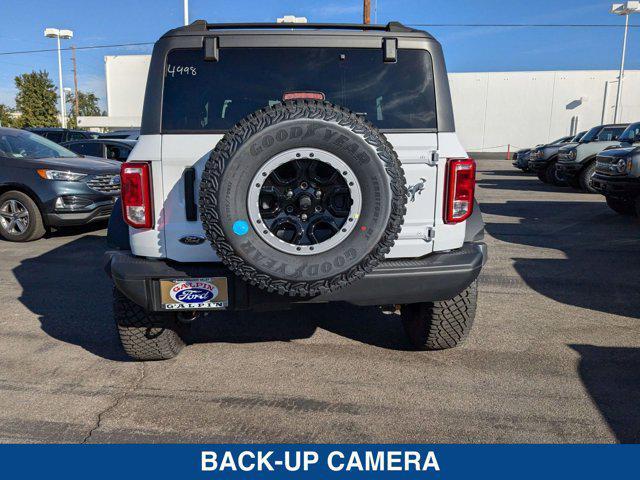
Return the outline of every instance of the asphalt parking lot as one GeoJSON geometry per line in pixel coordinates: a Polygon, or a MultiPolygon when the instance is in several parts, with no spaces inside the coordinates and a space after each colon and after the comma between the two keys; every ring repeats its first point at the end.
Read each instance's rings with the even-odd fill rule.
{"type": "Polygon", "coordinates": [[[88,229],[66,232],[28,244],[0,243],[0,440],[6,442],[640,442],[640,221],[610,212],[601,197],[544,185],[535,177],[522,174],[504,160],[480,160],[478,194],[487,225],[490,260],[481,276],[479,310],[472,336],[464,347],[442,352],[410,352],[398,321],[373,309],[329,306],[304,307],[290,312],[212,316],[193,325],[193,343],[172,361],[139,363],[129,362],[121,350],[112,321],[110,283],[101,269],[101,255],[105,248],[105,230],[88,229]]]}

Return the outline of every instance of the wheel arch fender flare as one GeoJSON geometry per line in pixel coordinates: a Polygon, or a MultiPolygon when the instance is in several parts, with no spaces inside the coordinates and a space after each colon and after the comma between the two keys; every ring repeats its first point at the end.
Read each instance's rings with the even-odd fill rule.
{"type": "Polygon", "coordinates": [[[36,204],[36,205],[42,214],[44,207],[38,195],[29,187],[23,184],[11,182],[6,183],[0,184],[0,195],[12,191],[17,191],[26,195],[30,197],[36,204]]]}
{"type": "Polygon", "coordinates": [[[581,171],[583,171],[591,165],[595,161],[598,154],[594,154],[585,158],[582,163],[581,171]]]}

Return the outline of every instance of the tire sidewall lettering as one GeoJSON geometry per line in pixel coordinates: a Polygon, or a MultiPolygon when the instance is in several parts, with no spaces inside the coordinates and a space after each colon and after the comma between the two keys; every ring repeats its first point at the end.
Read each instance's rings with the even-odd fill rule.
{"type": "Polygon", "coordinates": [[[331,260],[327,260],[320,263],[315,263],[299,262],[294,265],[290,263],[274,259],[264,255],[260,248],[255,241],[249,240],[245,240],[240,246],[241,251],[256,264],[265,270],[277,274],[285,274],[290,276],[295,279],[303,275],[315,278],[323,277],[332,272],[335,268],[339,268],[343,266],[347,263],[347,259],[355,259],[359,255],[353,247],[337,255],[331,260]]]}

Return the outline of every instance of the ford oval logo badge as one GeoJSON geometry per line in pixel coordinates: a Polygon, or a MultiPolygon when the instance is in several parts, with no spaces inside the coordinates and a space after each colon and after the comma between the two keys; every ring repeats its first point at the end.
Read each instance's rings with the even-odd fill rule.
{"type": "Polygon", "coordinates": [[[179,283],[172,288],[169,295],[177,302],[191,304],[195,303],[199,304],[208,302],[216,297],[219,293],[216,286],[207,282],[190,282],[187,281],[179,283]]]}
{"type": "Polygon", "coordinates": [[[205,242],[205,237],[196,235],[188,235],[179,239],[180,242],[186,245],[199,245],[205,242]]]}

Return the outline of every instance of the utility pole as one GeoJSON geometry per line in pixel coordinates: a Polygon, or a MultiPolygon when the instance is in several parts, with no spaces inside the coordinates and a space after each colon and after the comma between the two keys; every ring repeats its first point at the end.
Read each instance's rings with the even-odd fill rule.
{"type": "Polygon", "coordinates": [[[621,104],[624,75],[626,50],[627,46],[627,40],[629,25],[629,16],[633,13],[640,13],[640,1],[626,1],[628,2],[617,4],[613,4],[611,8],[611,13],[618,15],[625,16],[625,26],[622,50],[622,55],[619,74],[615,108],[614,113],[614,123],[618,121],[618,117],[621,109],[621,104]]]}
{"type": "Polygon", "coordinates": [[[74,110],[75,114],[76,122],[78,121],[79,111],[79,102],[78,91],[77,74],[76,51],[76,47],[72,45],[72,60],[73,64],[74,86],[74,110]]]}
{"type": "Polygon", "coordinates": [[[61,52],[60,39],[71,39],[73,36],[73,31],[66,29],[46,28],[44,32],[45,37],[50,38],[56,38],[57,42],[57,50],[59,77],[60,117],[62,127],[66,129],[66,107],[64,90],[62,82],[62,69],[61,52]]]}
{"type": "Polygon", "coordinates": [[[363,23],[366,24],[370,24],[370,0],[364,0],[363,7],[363,23]]]}
{"type": "Polygon", "coordinates": [[[622,93],[624,74],[626,50],[627,46],[627,42],[629,23],[629,13],[625,17],[625,26],[622,51],[622,56],[619,73],[618,84],[615,107],[614,114],[614,124],[618,121],[619,112],[622,93]]]}

